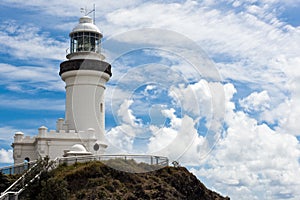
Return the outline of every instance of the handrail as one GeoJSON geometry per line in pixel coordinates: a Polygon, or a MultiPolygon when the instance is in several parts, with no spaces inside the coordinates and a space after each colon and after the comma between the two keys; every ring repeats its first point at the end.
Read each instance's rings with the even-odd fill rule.
{"type": "Polygon", "coordinates": [[[25,181],[28,175],[29,176],[32,171],[35,173],[34,177],[28,182],[32,182],[38,177],[39,177],[43,170],[43,168],[40,170],[39,169],[38,168],[42,163],[42,167],[44,161],[43,160],[39,160],[30,168],[19,178],[9,187],[3,192],[1,193],[0,200],[3,200],[12,193],[16,200],[17,198],[18,200],[18,196],[28,185],[28,183],[24,183],[24,179],[25,181]],[[17,191],[11,191],[13,188],[17,189],[17,188],[20,184],[26,184],[25,185],[21,185],[22,188],[17,191]],[[38,169],[39,171],[37,172],[35,172],[33,171],[35,170],[38,169]],[[16,188],[14,187],[16,186],[17,186],[16,188]]]}
{"type": "Polygon", "coordinates": [[[1,193],[6,193],[7,192],[13,187],[21,180],[29,173],[31,172],[33,168],[34,168],[39,164],[37,163],[35,164],[33,165],[35,166],[33,166],[27,171],[18,179],[9,187],[3,192],[1,193]]]}

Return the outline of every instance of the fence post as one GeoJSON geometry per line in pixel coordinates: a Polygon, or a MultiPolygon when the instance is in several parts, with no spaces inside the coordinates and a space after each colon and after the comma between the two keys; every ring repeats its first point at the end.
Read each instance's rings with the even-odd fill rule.
{"type": "Polygon", "coordinates": [[[149,157],[151,158],[151,165],[153,165],[153,156],[149,157]]]}

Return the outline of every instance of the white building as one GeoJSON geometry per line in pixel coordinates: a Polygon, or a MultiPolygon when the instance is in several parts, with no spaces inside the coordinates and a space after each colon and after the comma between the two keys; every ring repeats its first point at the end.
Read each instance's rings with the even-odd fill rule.
{"type": "Polygon", "coordinates": [[[79,23],[70,34],[70,52],[67,56],[67,61],[60,63],[60,74],[61,78],[66,84],[66,98],[65,119],[59,118],[57,121],[56,130],[49,130],[44,126],[38,128],[38,134],[34,137],[25,136],[22,132],[15,133],[13,145],[12,143],[14,163],[21,163],[25,160],[29,161],[39,159],[37,158],[48,156],[52,159],[59,157],[79,154],[104,153],[106,146],[104,134],[105,128],[105,112],[104,95],[105,85],[111,76],[111,67],[109,63],[103,61],[104,57],[100,51],[101,39],[103,36],[90,17],[85,16],[80,18],[79,23]]]}

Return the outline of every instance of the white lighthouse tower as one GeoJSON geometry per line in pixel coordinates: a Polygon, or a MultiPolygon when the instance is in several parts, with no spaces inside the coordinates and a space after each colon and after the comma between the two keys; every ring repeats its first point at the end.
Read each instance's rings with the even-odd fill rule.
{"type": "Polygon", "coordinates": [[[67,56],[68,60],[61,63],[59,75],[66,84],[66,100],[65,119],[59,118],[56,125],[56,130],[50,130],[45,126],[38,127],[38,133],[35,137],[26,136],[21,132],[17,132],[14,137],[14,141],[12,145],[14,150],[13,155],[15,163],[22,163],[24,160],[28,161],[35,160],[41,157],[47,156],[51,159],[64,156],[97,154],[104,153],[107,146],[104,138],[105,126],[105,105],[104,97],[105,85],[112,75],[111,70],[111,65],[103,61],[104,57],[101,53],[101,39],[103,36],[98,28],[93,24],[93,20],[87,16],[80,17],[79,24],[70,32],[70,52],[67,56]]]}
{"type": "Polygon", "coordinates": [[[68,60],[60,64],[60,75],[62,79],[66,84],[66,99],[65,122],[66,131],[71,130],[75,130],[76,132],[85,131],[92,127],[95,131],[95,135],[98,140],[99,144],[105,144],[104,132],[105,130],[105,104],[104,97],[105,85],[111,76],[111,67],[109,63],[103,61],[104,57],[101,53],[101,41],[102,35],[98,28],[94,25],[92,19],[88,15],[80,18],[79,23],[72,31],[70,34],[70,52],[67,56],[68,60]]]}

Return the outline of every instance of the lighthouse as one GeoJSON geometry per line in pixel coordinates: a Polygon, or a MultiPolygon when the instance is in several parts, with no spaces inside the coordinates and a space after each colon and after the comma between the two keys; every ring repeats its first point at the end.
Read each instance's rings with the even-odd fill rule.
{"type": "Polygon", "coordinates": [[[104,94],[107,82],[112,75],[111,70],[111,65],[103,60],[106,58],[101,54],[101,40],[103,35],[93,21],[89,16],[84,16],[79,19],[79,23],[75,26],[69,35],[70,39],[70,45],[69,52],[66,56],[67,60],[61,63],[59,73],[60,77],[65,83],[66,94],[65,111],[65,118],[58,118],[56,125],[56,130],[48,130],[47,125],[39,126],[37,135],[32,137],[26,136],[21,132],[16,132],[14,138],[12,145],[13,149],[14,164],[35,160],[48,156],[51,160],[58,157],[80,155],[103,154],[107,146],[105,139],[105,101],[104,94]]]}
{"type": "Polygon", "coordinates": [[[80,18],[79,23],[72,31],[69,35],[70,37],[70,52],[67,56],[68,60],[61,63],[59,75],[66,84],[66,94],[65,123],[64,126],[66,130],[75,130],[76,132],[85,131],[91,128],[95,130],[95,134],[96,138],[100,144],[105,144],[104,131],[105,133],[105,102],[104,97],[105,85],[112,75],[111,70],[111,66],[108,62],[103,61],[105,57],[101,54],[101,40],[103,36],[98,27],[94,25],[92,19],[88,16],[84,16],[80,18]]]}

